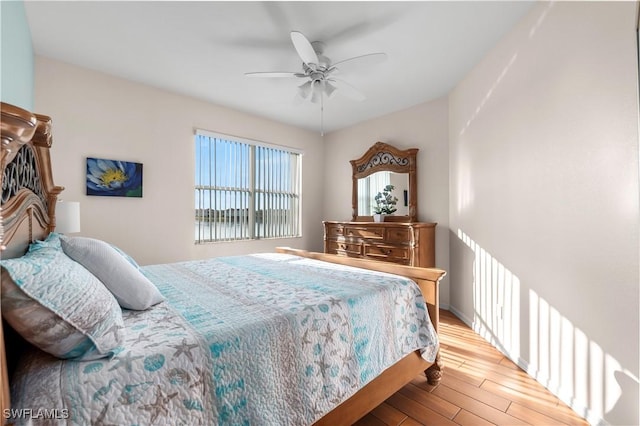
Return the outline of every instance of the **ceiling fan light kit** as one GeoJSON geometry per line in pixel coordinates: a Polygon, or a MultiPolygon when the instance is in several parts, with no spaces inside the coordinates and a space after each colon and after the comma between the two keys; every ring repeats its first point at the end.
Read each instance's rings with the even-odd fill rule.
{"type": "Polygon", "coordinates": [[[332,97],[336,93],[340,93],[353,100],[360,101],[367,99],[363,93],[343,80],[331,76],[335,72],[339,73],[343,67],[359,66],[368,67],[387,59],[385,53],[371,53],[346,59],[332,64],[330,59],[324,55],[324,43],[316,41],[312,43],[300,32],[293,30],[290,34],[293,45],[299,57],[302,61],[302,72],[253,72],[245,73],[246,76],[253,77],[282,78],[307,78],[305,82],[298,86],[297,96],[302,99],[321,104],[321,135],[323,124],[323,105],[324,97],[332,97]]]}

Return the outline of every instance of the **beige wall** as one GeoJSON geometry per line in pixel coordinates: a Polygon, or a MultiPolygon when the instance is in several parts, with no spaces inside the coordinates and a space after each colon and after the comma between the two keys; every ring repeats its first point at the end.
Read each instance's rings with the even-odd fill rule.
{"type": "Polygon", "coordinates": [[[450,94],[450,208],[451,248],[450,271],[452,309],[526,368],[534,376],[593,423],[638,424],[639,310],[639,271],[638,82],[635,25],[636,5],[632,2],[542,2],[497,45],[450,94]]]}
{"type": "Polygon", "coordinates": [[[316,195],[321,193],[324,158],[321,135],[117,78],[37,56],[35,70],[35,111],[49,115],[53,118],[54,142],[52,161],[55,182],[66,187],[61,199],[81,201],[82,235],[104,239],[119,246],[143,264],[156,263],[272,250],[276,245],[286,245],[313,250],[322,250],[321,199],[316,195]],[[303,237],[294,239],[273,239],[249,242],[195,245],[193,220],[194,202],[193,184],[194,168],[194,151],[193,132],[197,128],[303,149],[303,237]],[[85,195],[86,156],[132,161],[143,163],[144,177],[143,198],[91,197],[85,195]]]}
{"type": "MultiPolygon", "coordinates": [[[[418,217],[419,221],[437,222],[436,243],[436,265],[448,271],[449,267],[448,192],[448,102],[446,97],[434,101],[422,104],[325,135],[325,152],[326,162],[324,178],[324,206],[321,217],[326,220],[351,220],[352,175],[349,160],[361,157],[371,145],[379,141],[388,143],[401,149],[420,148],[417,156],[418,168],[418,217]]],[[[448,307],[449,301],[448,278],[444,277],[441,287],[441,302],[444,307],[448,307]]]]}

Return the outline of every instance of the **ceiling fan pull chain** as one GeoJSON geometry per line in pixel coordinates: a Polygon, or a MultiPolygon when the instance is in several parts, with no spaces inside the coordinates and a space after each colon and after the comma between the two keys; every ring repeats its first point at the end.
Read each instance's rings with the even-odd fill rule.
{"type": "Polygon", "coordinates": [[[323,99],[324,101],[324,94],[325,93],[321,92],[321,124],[320,122],[321,126],[321,136],[324,136],[324,130],[323,132],[324,126],[323,122],[324,122],[323,118],[324,104],[323,99]]]}

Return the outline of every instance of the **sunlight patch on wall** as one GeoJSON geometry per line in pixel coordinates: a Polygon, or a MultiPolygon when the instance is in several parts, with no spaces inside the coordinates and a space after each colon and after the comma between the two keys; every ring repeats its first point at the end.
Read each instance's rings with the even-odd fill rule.
{"type": "Polygon", "coordinates": [[[458,175],[457,180],[458,184],[457,193],[457,213],[459,214],[473,205],[474,199],[474,195],[472,181],[471,162],[467,155],[460,155],[459,160],[458,175]]]}
{"type": "MultiPolygon", "coordinates": [[[[458,134],[462,136],[481,112],[485,106],[485,105],[499,86],[502,81],[517,60],[520,48],[519,47],[511,57],[485,95],[458,134]]],[[[534,38],[535,35],[542,26],[549,12],[554,5],[555,1],[549,1],[536,20],[536,21],[529,31],[528,36],[529,41],[534,38]]]]}
{"type": "Polygon", "coordinates": [[[491,98],[494,92],[515,62],[518,56],[518,52],[515,52],[510,59],[490,88],[476,108],[461,130],[459,134],[461,137],[477,117],[480,113],[489,99],[491,98]]]}
{"type": "Polygon", "coordinates": [[[529,335],[530,359],[527,370],[537,380],[558,395],[559,398],[571,406],[591,423],[598,423],[616,408],[622,394],[631,389],[623,389],[618,380],[623,379],[626,387],[635,382],[635,387],[639,381],[631,372],[623,368],[615,358],[604,352],[600,345],[592,340],[533,290],[529,290],[529,335]]]}
{"type": "Polygon", "coordinates": [[[456,235],[474,253],[473,272],[473,299],[474,313],[473,324],[474,330],[484,338],[497,346],[513,359],[518,361],[520,353],[520,279],[459,228],[456,235]]]}
{"type": "Polygon", "coordinates": [[[540,28],[546,17],[551,8],[555,5],[555,1],[549,1],[544,9],[536,21],[535,25],[530,29],[529,34],[529,39],[532,39],[535,35],[539,28],[540,28]]]}

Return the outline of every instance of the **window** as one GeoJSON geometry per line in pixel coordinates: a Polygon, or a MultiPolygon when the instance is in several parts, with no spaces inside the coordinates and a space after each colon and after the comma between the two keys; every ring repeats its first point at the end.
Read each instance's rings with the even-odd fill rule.
{"type": "Polygon", "coordinates": [[[391,172],[387,171],[379,171],[372,174],[365,178],[358,179],[358,215],[365,216],[369,216],[373,214],[373,210],[376,204],[375,201],[375,197],[383,188],[391,183],[391,172]]]}
{"type": "Polygon", "coordinates": [[[196,166],[195,171],[195,243],[272,238],[295,237],[300,236],[301,211],[300,204],[301,169],[301,153],[292,150],[198,130],[195,137],[196,166]]]}

